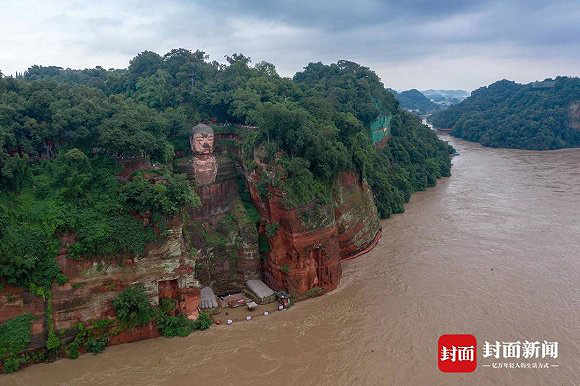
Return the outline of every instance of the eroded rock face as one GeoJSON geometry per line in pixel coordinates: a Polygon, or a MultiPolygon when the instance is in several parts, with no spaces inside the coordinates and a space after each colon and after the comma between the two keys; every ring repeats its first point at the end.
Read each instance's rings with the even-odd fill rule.
{"type": "MultiPolygon", "coordinates": [[[[137,282],[145,284],[151,304],[156,304],[164,297],[173,298],[182,312],[192,319],[198,316],[199,294],[199,284],[195,276],[196,258],[186,250],[182,232],[183,226],[180,220],[174,218],[169,224],[169,229],[165,238],[160,242],[149,246],[144,256],[137,258],[120,258],[112,259],[108,257],[77,260],[67,258],[65,249],[57,259],[63,273],[69,278],[68,282],[61,286],[55,283],[52,288],[52,319],[56,330],[65,332],[65,338],[74,336],[73,327],[82,322],[114,316],[112,302],[122,290],[137,282]]],[[[46,329],[44,324],[45,300],[23,289],[17,288],[5,288],[0,294],[0,323],[18,315],[30,313],[38,318],[33,323],[31,348],[44,348],[46,329]]],[[[66,240],[71,235],[65,235],[63,245],[66,245],[66,240]]]]}
{"type": "Polygon", "coordinates": [[[169,297],[181,302],[181,291],[194,289],[199,286],[194,276],[195,260],[185,249],[182,232],[182,225],[178,220],[174,220],[163,242],[149,247],[145,255],[141,258],[125,259],[118,261],[111,261],[95,259],[78,261],[67,259],[61,261],[62,270],[69,278],[69,282],[62,286],[53,286],[53,304],[55,324],[57,329],[70,327],[75,320],[86,320],[99,318],[112,315],[111,302],[123,288],[137,282],[143,283],[149,295],[152,304],[157,304],[160,298],[169,297]],[[172,292],[166,291],[166,287],[175,288],[172,292]]]}
{"type": "Polygon", "coordinates": [[[349,172],[344,172],[339,175],[334,184],[334,198],[335,202],[334,210],[339,236],[339,247],[341,260],[353,258],[371,249],[379,240],[381,233],[381,227],[373,196],[368,184],[357,175],[349,172]]]}
{"type": "Polygon", "coordinates": [[[80,321],[97,319],[114,315],[112,301],[120,291],[136,282],[144,284],[152,304],[157,304],[160,298],[166,297],[175,299],[186,314],[196,315],[195,298],[199,299],[199,284],[194,275],[196,259],[185,248],[182,230],[183,226],[179,220],[174,218],[163,242],[151,245],[142,258],[106,260],[106,258],[100,259],[70,260],[64,256],[59,256],[59,263],[64,274],[70,279],[64,286],[54,284],[52,290],[53,318],[56,330],[71,328],[80,321]]]}
{"type": "Polygon", "coordinates": [[[342,272],[340,263],[342,259],[353,257],[371,248],[380,235],[380,225],[372,195],[366,183],[351,173],[342,173],[335,183],[335,197],[334,202],[327,204],[312,202],[298,208],[288,209],[283,201],[283,193],[272,187],[266,197],[260,196],[256,187],[259,178],[256,173],[251,173],[248,178],[251,194],[263,220],[261,234],[266,236],[266,225],[270,223],[270,229],[278,227],[274,235],[268,235],[270,247],[264,269],[264,281],[274,289],[285,290],[294,295],[302,295],[312,289],[320,288],[329,291],[335,289],[339,284],[342,272]]]}

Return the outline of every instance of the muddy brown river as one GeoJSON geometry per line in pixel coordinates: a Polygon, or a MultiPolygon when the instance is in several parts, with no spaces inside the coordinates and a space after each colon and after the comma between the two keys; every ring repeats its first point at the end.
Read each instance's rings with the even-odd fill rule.
{"type": "MultiPolygon", "coordinates": [[[[32,366],[14,374],[0,376],[0,384],[33,385],[248,385],[436,385],[443,384],[520,385],[580,385],[580,149],[540,152],[484,148],[476,144],[444,137],[459,150],[460,156],[454,158],[453,177],[440,181],[435,188],[414,195],[404,213],[383,221],[383,238],[372,252],[344,265],[343,280],[337,290],[325,296],[303,302],[287,311],[230,326],[219,326],[181,338],[162,338],[107,348],[105,353],[32,366]],[[481,358],[483,341],[558,341],[558,359],[550,358],[550,368],[493,368],[491,358],[481,358]],[[477,370],[472,373],[441,373],[437,366],[437,338],[444,333],[471,333],[478,339],[477,370]]],[[[523,359],[516,362],[537,362],[523,359]]]]}

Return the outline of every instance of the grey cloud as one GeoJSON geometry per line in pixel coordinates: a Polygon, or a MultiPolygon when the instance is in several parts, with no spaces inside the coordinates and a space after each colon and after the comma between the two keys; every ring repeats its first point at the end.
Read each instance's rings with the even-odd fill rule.
{"type": "Polygon", "coordinates": [[[231,18],[246,19],[250,24],[252,19],[284,23],[309,31],[309,38],[299,44],[304,50],[319,54],[323,58],[310,58],[314,60],[338,55],[401,61],[420,57],[454,55],[489,51],[488,45],[497,45],[496,54],[501,56],[506,52],[525,56],[534,55],[546,51],[569,58],[577,55],[580,50],[573,50],[580,40],[580,3],[575,1],[450,1],[411,0],[379,1],[370,0],[355,2],[342,0],[329,2],[295,1],[203,1],[195,3],[209,13],[217,14],[224,20],[231,18]]]}
{"type": "MultiPolygon", "coordinates": [[[[580,2],[571,0],[542,1],[528,0],[445,0],[439,1],[417,0],[308,1],[302,0],[226,0],[170,1],[136,0],[100,3],[83,0],[67,0],[64,7],[62,2],[46,1],[38,15],[23,11],[25,6],[3,7],[9,16],[0,16],[0,68],[22,71],[31,64],[56,64],[71,67],[98,65],[105,67],[126,67],[133,56],[146,49],[162,54],[176,47],[203,50],[219,61],[227,54],[241,52],[252,57],[254,61],[266,60],[275,64],[282,74],[290,76],[311,61],[329,62],[345,58],[373,67],[389,86],[397,88],[474,88],[503,77],[526,81],[557,75],[578,75],[577,62],[580,56],[580,2]],[[43,37],[48,43],[40,50],[23,36],[9,35],[16,28],[23,28],[43,37]]],[[[20,0],[27,6],[37,7],[33,0],[20,0]]]]}
{"type": "Polygon", "coordinates": [[[304,26],[316,25],[333,31],[340,30],[345,30],[371,24],[383,23],[387,21],[411,17],[417,20],[428,20],[450,15],[469,12],[477,9],[489,2],[476,0],[457,1],[453,0],[438,1],[420,0],[404,0],[384,1],[374,0],[352,1],[345,0],[319,1],[298,0],[290,1],[281,0],[265,1],[256,0],[244,1],[225,1],[203,0],[199,3],[208,8],[214,9],[225,15],[244,15],[286,22],[304,26]]]}

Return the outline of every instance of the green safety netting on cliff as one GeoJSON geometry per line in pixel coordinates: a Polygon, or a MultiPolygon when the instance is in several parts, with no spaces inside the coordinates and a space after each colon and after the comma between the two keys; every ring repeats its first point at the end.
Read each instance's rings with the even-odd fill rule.
{"type": "Polygon", "coordinates": [[[371,124],[371,136],[373,144],[379,142],[384,138],[390,135],[391,123],[393,116],[392,114],[380,114],[371,124]]]}

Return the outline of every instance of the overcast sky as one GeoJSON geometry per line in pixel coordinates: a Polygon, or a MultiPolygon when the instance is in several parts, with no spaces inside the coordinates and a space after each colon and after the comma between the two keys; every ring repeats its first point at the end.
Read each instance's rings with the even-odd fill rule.
{"type": "Polygon", "coordinates": [[[425,0],[362,1],[348,0],[317,1],[289,0],[238,1],[200,0],[149,1],[143,0],[108,1],[68,0],[3,0],[0,4],[0,70],[6,74],[23,71],[33,64],[78,68],[101,66],[107,68],[125,68],[132,57],[145,49],[163,54],[173,48],[201,49],[220,62],[226,55],[239,52],[251,57],[254,63],[263,60],[273,63],[282,75],[291,76],[311,61],[328,63],[347,58],[374,69],[386,85],[396,89],[459,88],[470,90],[504,78],[524,82],[560,75],[580,76],[580,1],[488,0],[431,1],[425,0]]]}

